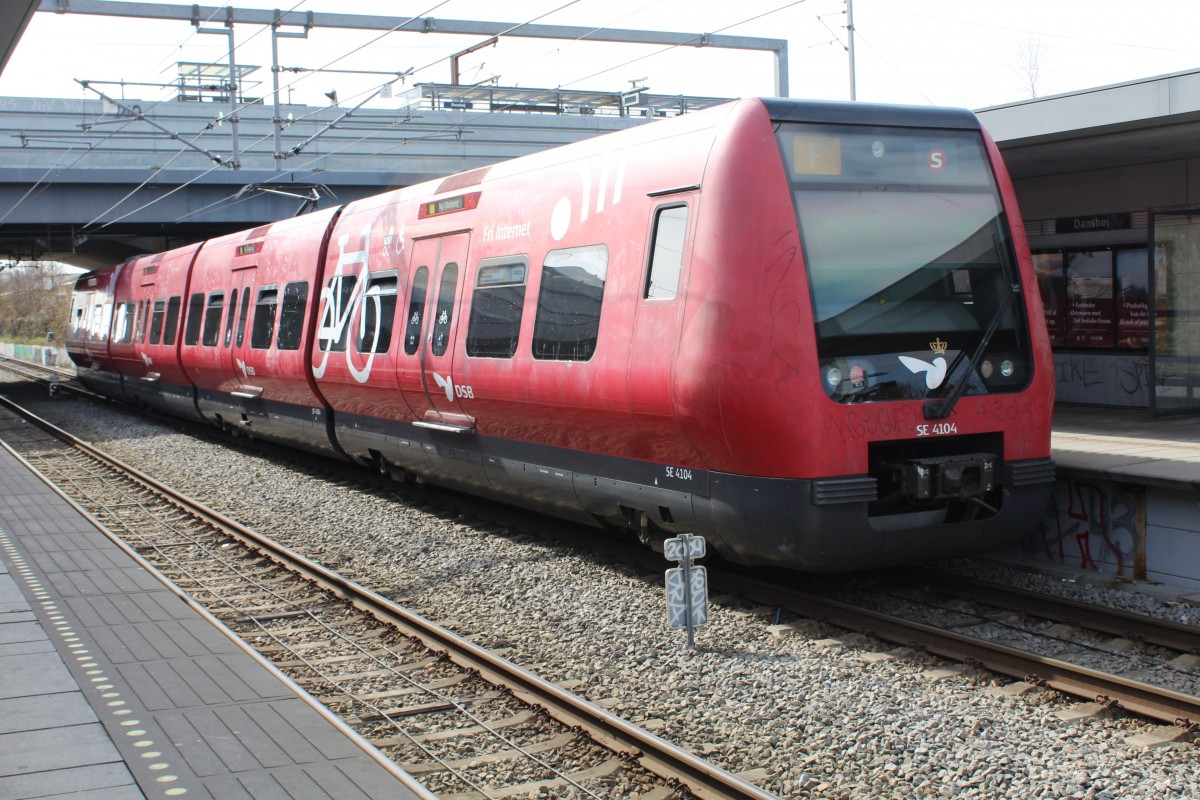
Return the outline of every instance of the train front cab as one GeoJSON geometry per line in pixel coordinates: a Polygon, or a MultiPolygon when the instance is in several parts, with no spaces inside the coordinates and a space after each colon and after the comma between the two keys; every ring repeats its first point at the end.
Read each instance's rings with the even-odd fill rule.
{"type": "Polygon", "coordinates": [[[851,570],[992,550],[1028,536],[1044,512],[1053,483],[1049,438],[1054,383],[1049,347],[1024,234],[1011,185],[994,146],[969,111],[767,101],[746,102],[715,151],[705,176],[705,200],[675,381],[685,427],[711,469],[708,502],[719,543],[734,560],[820,570],[851,570]],[[772,154],[754,146],[769,127],[778,148],[772,154]]]}
{"type": "Polygon", "coordinates": [[[67,338],[67,353],[76,366],[78,380],[100,395],[122,398],[122,377],[112,361],[108,350],[113,319],[115,281],[119,278],[123,265],[116,265],[85,273],[78,278],[73,294],[67,338]]]}

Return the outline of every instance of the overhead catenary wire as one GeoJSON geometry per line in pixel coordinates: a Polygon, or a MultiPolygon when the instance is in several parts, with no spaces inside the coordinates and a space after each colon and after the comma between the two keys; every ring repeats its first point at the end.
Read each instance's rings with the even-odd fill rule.
{"type": "MultiPolygon", "coordinates": [[[[456,132],[473,121],[487,116],[489,112],[482,112],[453,125],[446,125],[418,136],[408,137],[401,142],[349,160],[345,164],[351,164],[356,162],[378,157],[414,143],[456,132]]],[[[390,127],[385,129],[374,131],[356,139],[345,142],[342,146],[334,149],[288,170],[287,175],[292,177],[319,161],[394,129],[390,127]]],[[[801,4],[807,0],[795,0],[774,9],[737,21],[709,33],[719,33],[801,4]]],[[[224,209],[243,202],[247,199],[232,192],[226,199],[229,203],[222,205],[217,200],[209,206],[218,206],[224,209]]],[[[524,25],[530,24],[552,13],[574,4],[580,0],[573,1],[519,25],[515,25],[504,32],[508,33],[524,25]]],[[[414,71],[426,69],[447,60],[448,56],[436,60],[414,71]]],[[[264,182],[273,182],[282,180],[285,174],[281,173],[264,182]]],[[[673,45],[657,51],[653,55],[669,50],[682,45],[673,45]]],[[[625,65],[622,64],[595,74],[602,74],[625,65]]],[[[700,34],[693,38],[699,41],[705,34],[700,34]]],[[[633,63],[642,59],[636,59],[625,63],[633,63]]]]}
{"type": "MultiPolygon", "coordinates": [[[[487,116],[489,112],[482,112],[451,126],[444,126],[438,130],[408,139],[402,143],[351,159],[348,163],[377,157],[414,142],[420,141],[458,129],[474,120],[487,116]]],[[[709,33],[719,33],[804,3],[807,0],[794,0],[782,6],[722,27],[709,33]]],[[[671,45],[641,58],[631,60],[572,82],[577,83],[595,75],[602,74],[643,59],[673,49],[683,45],[671,45]]],[[[349,147],[364,142],[378,135],[384,131],[375,131],[357,139],[346,143],[342,147],[324,154],[321,158],[325,158],[349,147]]],[[[293,173],[304,168],[309,164],[304,164],[290,171],[293,173]]],[[[701,40],[705,34],[699,34],[692,40],[701,40]]],[[[443,58],[428,66],[435,65],[447,59],[443,58]]],[[[573,2],[554,10],[556,11],[575,3],[573,2]]],[[[535,19],[523,24],[531,24],[535,19]]],[[[568,83],[563,86],[572,85],[568,83]]]]}
{"type": "MultiPolygon", "coordinates": [[[[519,29],[525,26],[533,23],[563,9],[581,2],[583,0],[567,0],[569,1],[551,10],[541,14],[523,22],[515,24],[508,28],[499,35],[503,35],[519,29]]],[[[378,86],[373,90],[361,92],[351,98],[352,99],[356,99],[364,95],[370,95],[363,101],[364,103],[379,93],[382,87],[394,82],[394,79],[383,83],[378,86]]],[[[419,16],[415,17],[412,17],[396,26],[372,40],[371,43],[374,43],[388,34],[396,31],[413,20],[421,17],[419,16]]],[[[135,213],[145,208],[174,193],[173,191],[146,204],[130,213],[135,213]]],[[[153,178],[152,174],[138,187],[132,192],[120,201],[119,201],[118,205],[128,199],[130,196],[141,188],[153,178]]],[[[438,59],[423,67],[420,69],[426,69],[436,65],[450,58],[447,56],[438,59]]],[[[430,13],[450,1],[448,0],[443,0],[422,14],[424,15],[430,13]]],[[[250,143],[247,149],[252,148],[255,144],[260,144],[268,138],[270,138],[269,135],[265,135],[250,143]]],[[[314,109],[314,111],[299,118],[296,121],[304,120],[324,110],[322,109],[314,109]]],[[[126,218],[130,215],[127,214],[120,217],[115,220],[111,220],[100,227],[105,227],[108,225],[126,218]]],[[[332,61],[328,62],[325,66],[329,66],[336,63],[350,53],[347,53],[332,61]]],[[[198,138],[205,133],[212,127],[210,126],[195,137],[198,138]]],[[[186,146],[174,157],[177,157],[182,154],[182,151],[188,149],[186,146]]],[[[217,168],[213,167],[202,174],[207,174],[217,168]]],[[[369,135],[360,139],[360,142],[372,137],[369,135]]],[[[244,104],[239,107],[239,110],[245,108],[248,104],[244,104]]],[[[331,129],[334,125],[329,125],[325,130],[331,129]]],[[[306,165],[302,165],[299,169],[304,169],[306,165]]],[[[110,208],[103,213],[106,213],[113,209],[110,208]]],[[[349,115],[342,115],[342,119],[349,115]]],[[[89,224],[94,224],[98,219],[89,224]]],[[[231,199],[237,196],[234,194],[231,199]]],[[[285,87],[281,87],[281,92],[285,87]]],[[[310,161],[309,164],[314,163],[310,161]]],[[[362,103],[359,104],[361,107],[362,103]]]]}
{"type": "MultiPolygon", "coordinates": [[[[401,147],[447,134],[460,132],[462,128],[473,120],[486,116],[488,112],[480,112],[479,114],[454,124],[443,126],[437,130],[429,131],[417,136],[407,137],[400,143],[351,159],[346,163],[349,164],[387,154],[401,147]]],[[[315,163],[382,134],[396,129],[394,125],[367,134],[345,143],[341,146],[320,155],[268,179],[264,182],[282,182],[290,177],[294,179],[296,173],[306,170],[315,163]]],[[[710,33],[721,32],[781,11],[805,2],[805,0],[796,0],[779,7],[738,21],[722,27],[710,33]]],[[[497,35],[503,35],[511,33],[538,20],[581,2],[581,0],[569,0],[569,1],[524,22],[516,24],[497,35]]],[[[628,61],[571,82],[564,85],[573,85],[596,75],[603,74],[626,65],[675,48],[682,45],[672,45],[640,58],[628,61]]],[[[362,96],[378,94],[382,87],[394,82],[394,79],[385,82],[373,89],[358,93],[350,99],[355,99],[362,96]]],[[[418,71],[427,69],[448,60],[449,56],[445,56],[414,70],[418,71]]],[[[390,33],[394,32],[407,23],[403,23],[372,39],[368,44],[372,44],[390,33]]],[[[317,108],[292,122],[298,122],[323,112],[324,108],[317,108]]],[[[171,192],[144,205],[129,213],[134,213],[150,206],[174,192],[171,192]]],[[[250,143],[246,149],[250,149],[266,140],[271,135],[266,135],[250,143]]],[[[236,194],[232,194],[226,199],[231,204],[243,202],[245,198],[238,198],[236,194]]],[[[347,53],[326,63],[326,67],[331,66],[351,54],[347,53]]],[[[444,0],[431,8],[425,15],[450,1],[444,0]]],[[[105,226],[126,218],[131,214],[126,214],[114,220],[109,220],[105,226]]],[[[282,89],[288,88],[308,76],[303,76],[282,89]]],[[[220,205],[220,200],[209,204],[210,208],[220,205]]],[[[698,42],[705,34],[700,34],[693,38],[698,42]]],[[[198,136],[208,133],[210,129],[206,128],[198,136]]],[[[215,167],[203,173],[208,175],[215,167]]],[[[361,45],[354,50],[361,50],[361,45]]],[[[248,103],[239,107],[245,108],[248,103]]],[[[587,36],[576,39],[581,40],[587,36]]]]}
{"type": "MultiPolygon", "coordinates": [[[[438,135],[453,131],[475,119],[479,119],[485,116],[490,112],[481,112],[469,119],[451,126],[444,126],[440,129],[407,140],[403,143],[369,154],[358,157],[350,162],[377,157],[393,150],[400,146],[405,146],[410,142],[424,140],[433,135],[438,135]]],[[[758,14],[723,27],[709,33],[718,33],[733,28],[806,2],[806,0],[793,0],[793,1],[772,10],[758,14]]],[[[573,0],[518,25],[513,26],[496,35],[502,36],[554,13],[575,4],[581,0],[573,0]]],[[[385,131],[375,131],[348,143],[342,147],[328,153],[323,154],[323,158],[352,146],[368,140],[385,131]]],[[[419,72],[448,60],[450,56],[445,56],[413,71],[419,72]]],[[[602,74],[630,63],[633,63],[642,59],[636,59],[594,74],[602,74]]],[[[655,55],[683,45],[672,45],[649,55],[655,55]]],[[[706,34],[698,34],[692,41],[703,39],[706,34]]],[[[291,172],[302,169],[308,164],[292,169],[291,172]]],[[[577,83],[588,78],[581,78],[571,83],[577,83]]],[[[602,26],[593,30],[592,32],[603,30],[602,26]]]]}
{"type": "Polygon", "coordinates": [[[687,42],[678,44],[669,45],[651,53],[624,62],[609,68],[595,72],[572,81],[562,84],[563,87],[570,86],[644,60],[683,46],[690,46],[692,42],[702,41],[705,36],[726,31],[739,26],[762,18],[801,4],[808,0],[793,0],[793,1],[772,10],[750,17],[703,34],[699,34],[687,42]]]}
{"type": "Polygon", "coordinates": [[[925,92],[912,81],[884,55],[882,51],[873,44],[870,40],[863,36],[861,30],[856,30],[857,35],[859,40],[863,42],[916,92],[931,106],[936,104],[925,92]]]}
{"type": "MultiPolygon", "coordinates": [[[[220,166],[225,166],[226,162],[221,158],[203,148],[199,147],[195,144],[200,138],[209,132],[219,123],[222,118],[220,114],[218,116],[210,120],[206,126],[189,141],[185,141],[183,146],[167,163],[171,163],[190,149],[198,150],[214,161],[220,166]]],[[[165,165],[160,165],[153,170],[149,176],[145,179],[136,187],[115,204],[111,206],[86,225],[85,229],[97,223],[99,219],[126,201],[139,191],[165,168],[165,165]]],[[[172,138],[179,139],[180,135],[171,132],[157,125],[149,120],[145,119],[145,113],[141,112],[137,117],[142,121],[148,122],[172,138]]],[[[135,213],[174,193],[174,190],[140,207],[131,213],[135,213]]],[[[430,13],[451,0],[442,0],[424,13],[430,13]]],[[[250,148],[257,144],[261,144],[268,137],[264,136],[250,143],[247,147],[250,148]]],[[[108,225],[126,218],[130,214],[127,214],[114,220],[111,220],[100,227],[102,228],[108,225]]],[[[418,17],[412,17],[394,28],[390,32],[394,31],[418,17]]],[[[252,104],[249,103],[243,103],[236,108],[235,113],[244,109],[252,104]]],[[[316,109],[310,114],[300,118],[303,119],[320,112],[320,109],[316,109]]],[[[293,7],[294,9],[307,0],[302,0],[293,7]]],[[[330,63],[335,63],[349,53],[347,53],[330,63]]],[[[213,171],[214,168],[207,170],[202,174],[205,175],[213,171]]],[[[264,26],[260,29],[259,34],[263,30],[270,26],[264,26]]],[[[86,82],[79,81],[88,89],[86,82]]],[[[93,88],[94,89],[90,89],[98,94],[102,94],[93,88]]],[[[116,102],[109,98],[105,98],[112,102],[116,102]]],[[[372,41],[377,41],[381,36],[372,41]]],[[[231,82],[235,77],[231,76],[231,82]]]]}

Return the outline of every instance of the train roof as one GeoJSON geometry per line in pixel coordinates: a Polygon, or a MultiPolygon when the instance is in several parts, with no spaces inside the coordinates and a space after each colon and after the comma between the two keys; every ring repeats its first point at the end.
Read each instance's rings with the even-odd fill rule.
{"type": "Polygon", "coordinates": [[[926,127],[979,130],[981,125],[977,117],[969,110],[956,108],[875,104],[839,101],[810,101],[781,98],[760,98],[775,122],[833,123],[886,126],[893,127],[926,127]]]}

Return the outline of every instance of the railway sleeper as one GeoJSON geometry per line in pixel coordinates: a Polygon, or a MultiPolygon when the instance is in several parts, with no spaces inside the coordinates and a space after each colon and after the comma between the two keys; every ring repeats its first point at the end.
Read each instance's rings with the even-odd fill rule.
{"type": "MultiPolygon", "coordinates": [[[[510,787],[484,787],[489,797],[505,796],[512,797],[541,797],[544,790],[573,788],[564,777],[532,782],[510,787]]],[[[569,773],[567,777],[578,783],[615,774],[626,766],[621,759],[612,758],[597,766],[569,773]]],[[[441,800],[472,800],[481,797],[477,792],[462,793],[441,795],[441,800]]],[[[673,791],[653,797],[668,798],[673,796],[673,791]]],[[[650,800],[650,797],[644,796],[638,800],[650,800]]]]}
{"type": "MultiPolygon", "coordinates": [[[[337,681],[342,682],[365,680],[394,676],[399,672],[405,672],[408,665],[404,667],[395,669],[381,668],[363,672],[341,673],[337,674],[337,681]]],[[[295,679],[297,683],[304,685],[310,685],[324,682],[328,680],[317,675],[316,677],[303,677],[295,679]]]]}
{"type": "MultiPolygon", "coordinates": [[[[363,660],[384,661],[396,658],[398,654],[386,649],[378,651],[331,656],[319,659],[305,660],[277,661],[273,662],[278,667],[282,669],[331,665],[356,660],[363,660]]],[[[410,662],[397,666],[397,670],[406,671],[419,669],[441,661],[443,657],[435,655],[414,662],[410,662]]]]}
{"type": "MultiPolygon", "coordinates": [[[[444,772],[448,769],[463,769],[485,764],[494,764],[509,761],[526,761],[529,754],[546,753],[566,747],[579,738],[579,734],[573,731],[568,731],[536,743],[522,746],[521,749],[508,748],[490,753],[473,755],[465,758],[440,762],[400,763],[400,768],[415,776],[444,772]]],[[[623,766],[623,762],[614,758],[619,766],[623,766]]]]}
{"type": "Polygon", "coordinates": [[[439,742],[454,739],[478,736],[492,736],[492,731],[521,726],[541,717],[541,713],[535,709],[529,708],[505,718],[489,721],[487,729],[480,725],[473,725],[468,727],[437,731],[410,736],[396,736],[384,738],[375,743],[377,747],[404,747],[416,742],[420,743],[439,742]]]}
{"type": "MultiPolygon", "coordinates": [[[[344,720],[353,727],[384,722],[398,717],[411,716],[417,714],[473,708],[496,700],[502,697],[501,692],[487,692],[471,698],[457,699],[450,703],[431,703],[387,709],[361,715],[357,717],[348,717],[344,720]]],[[[376,744],[373,738],[371,743],[376,744]]]]}
{"type": "Polygon", "coordinates": [[[406,696],[427,692],[432,689],[439,689],[459,684],[473,676],[466,674],[462,674],[429,682],[420,687],[416,687],[359,694],[349,698],[340,693],[329,695],[314,695],[315,699],[324,704],[331,705],[351,700],[358,702],[367,701],[373,701],[406,696]]]}

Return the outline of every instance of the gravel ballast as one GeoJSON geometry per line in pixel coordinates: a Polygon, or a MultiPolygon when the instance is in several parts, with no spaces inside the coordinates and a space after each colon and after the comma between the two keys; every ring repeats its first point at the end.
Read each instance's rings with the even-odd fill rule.
{"type": "MultiPolygon", "coordinates": [[[[66,397],[37,404],[37,411],[87,440],[215,508],[489,648],[507,648],[507,657],[631,720],[786,798],[1192,798],[1200,795],[1200,752],[1188,742],[1146,746],[1130,739],[1162,728],[1119,713],[1068,721],[1056,714],[1079,704],[1052,691],[1010,696],[987,691],[1010,681],[913,651],[868,640],[852,647],[827,641],[845,632],[819,630],[782,637],[773,634],[774,612],[731,601],[712,606],[709,624],[697,632],[697,651],[687,652],[683,633],[667,629],[662,576],[446,512],[431,513],[367,490],[351,489],[155,422],[66,397]]],[[[1123,588],[1088,587],[1088,594],[1113,593],[1112,605],[1128,606],[1123,588]]],[[[1024,576],[1029,584],[1053,578],[1024,576]]]]}

